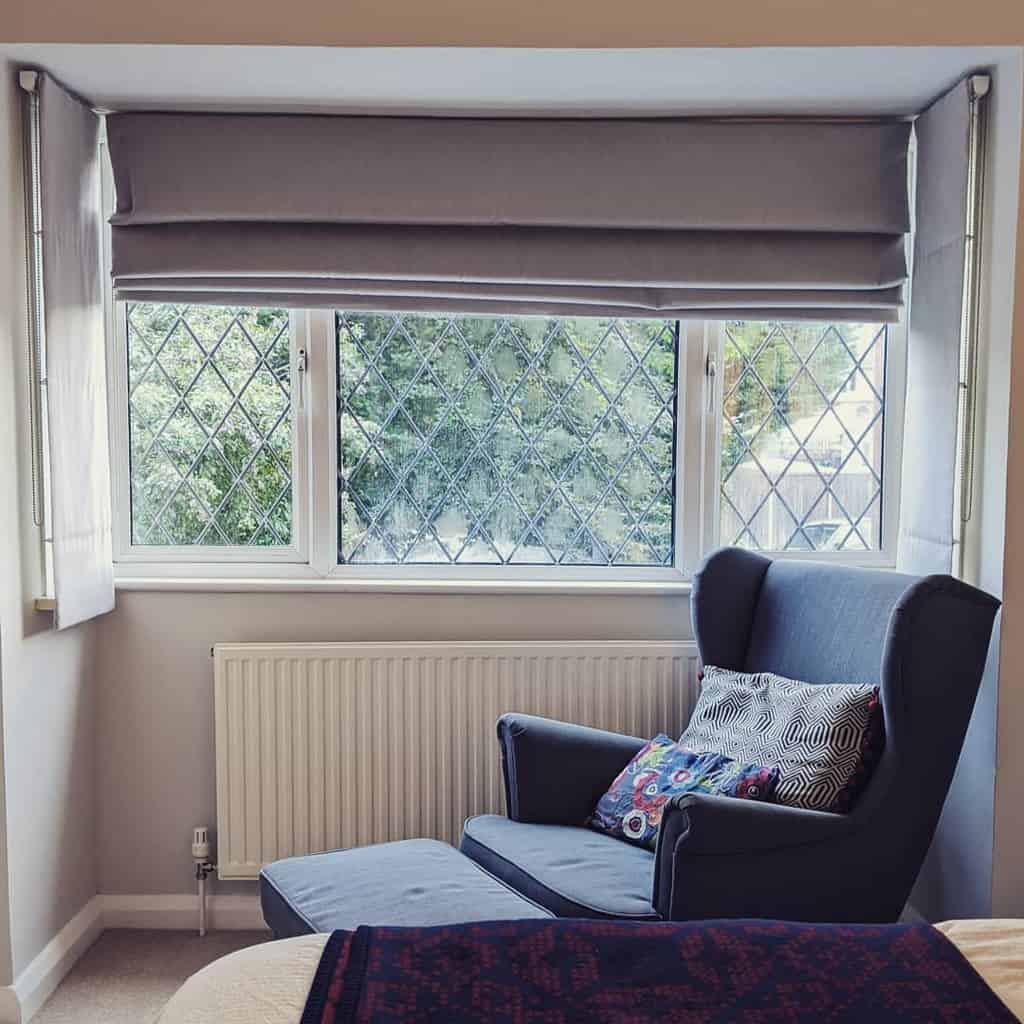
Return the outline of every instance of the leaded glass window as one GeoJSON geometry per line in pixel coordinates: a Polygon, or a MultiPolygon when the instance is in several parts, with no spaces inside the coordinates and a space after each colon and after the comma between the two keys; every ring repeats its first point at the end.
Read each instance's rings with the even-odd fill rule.
{"type": "Polygon", "coordinates": [[[884,325],[762,322],[726,322],[721,460],[721,543],[763,550],[850,551],[879,550],[882,545],[884,386],[888,328],[884,325]]]}
{"type": "Polygon", "coordinates": [[[339,562],[378,563],[667,566],[673,564],[674,540],[676,385],[678,326],[676,321],[397,315],[338,313],[337,322],[339,457],[339,562]]]}
{"type": "Polygon", "coordinates": [[[292,419],[289,317],[286,310],[130,303],[126,308],[127,334],[131,541],[135,545],[176,546],[286,546],[292,541],[292,419]]]}

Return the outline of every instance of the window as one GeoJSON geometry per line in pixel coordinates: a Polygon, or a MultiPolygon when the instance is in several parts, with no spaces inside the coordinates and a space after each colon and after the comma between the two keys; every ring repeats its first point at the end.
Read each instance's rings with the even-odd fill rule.
{"type": "Polygon", "coordinates": [[[115,458],[115,469],[123,468],[127,507],[121,510],[127,547],[156,557],[261,558],[296,552],[295,485],[296,428],[292,398],[292,331],[287,310],[141,304],[128,304],[123,308],[124,388],[120,390],[127,434],[122,459],[115,458]]]}
{"type": "Polygon", "coordinates": [[[720,542],[766,551],[890,562],[897,481],[894,476],[901,413],[902,332],[882,325],[410,314],[136,303],[115,307],[111,387],[117,557],[122,575],[190,575],[547,580],[680,581],[720,542]]]}
{"type": "Polygon", "coordinates": [[[728,322],[724,324],[724,383],[721,454],[720,542],[769,551],[878,551],[882,545],[884,395],[887,327],[875,324],[728,322]]]}
{"type": "Polygon", "coordinates": [[[337,314],[340,514],[339,560],[343,563],[453,563],[671,566],[673,561],[674,462],[677,322],[337,314]]]}

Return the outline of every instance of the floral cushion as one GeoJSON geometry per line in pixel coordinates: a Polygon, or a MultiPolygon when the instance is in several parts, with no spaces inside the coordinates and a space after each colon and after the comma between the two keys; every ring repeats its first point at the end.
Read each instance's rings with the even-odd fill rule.
{"type": "Polygon", "coordinates": [[[695,753],[681,747],[667,735],[659,734],[642,748],[616,778],[598,803],[587,825],[597,830],[653,849],[664,807],[672,797],[690,792],[697,792],[764,801],[770,800],[779,778],[779,769],[741,763],[717,753],[695,753]]]}

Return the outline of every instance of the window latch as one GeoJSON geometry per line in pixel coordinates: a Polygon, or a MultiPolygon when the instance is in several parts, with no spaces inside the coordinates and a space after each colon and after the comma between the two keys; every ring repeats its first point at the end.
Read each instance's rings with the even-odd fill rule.
{"type": "Polygon", "coordinates": [[[706,411],[709,414],[713,414],[715,410],[715,389],[717,369],[715,354],[709,350],[706,357],[705,371],[706,381],[705,389],[706,411]]]}
{"type": "Polygon", "coordinates": [[[296,351],[296,372],[298,376],[298,399],[297,406],[299,410],[304,409],[305,405],[305,398],[304,400],[306,375],[308,367],[307,355],[307,351],[303,346],[296,351]]]}

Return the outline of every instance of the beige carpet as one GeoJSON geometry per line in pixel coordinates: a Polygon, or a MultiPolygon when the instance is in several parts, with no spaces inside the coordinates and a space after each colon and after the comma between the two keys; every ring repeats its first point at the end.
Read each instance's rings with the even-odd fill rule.
{"type": "Polygon", "coordinates": [[[196,933],[173,931],[112,930],[105,932],[77,963],[33,1020],[35,1024],[149,1024],[184,980],[205,965],[226,954],[270,939],[270,932],[232,931],[210,933],[201,940],[196,933]]]}

